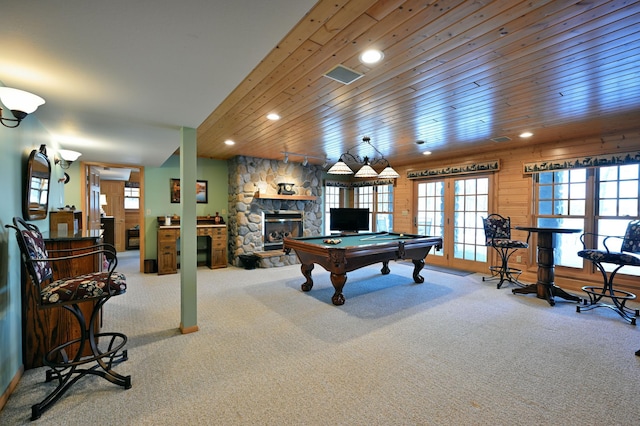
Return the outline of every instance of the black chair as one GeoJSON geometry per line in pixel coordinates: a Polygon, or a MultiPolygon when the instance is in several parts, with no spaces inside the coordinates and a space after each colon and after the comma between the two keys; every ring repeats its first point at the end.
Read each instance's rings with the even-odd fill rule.
{"type": "Polygon", "coordinates": [[[511,233],[510,218],[502,216],[498,214],[491,214],[486,218],[482,218],[486,240],[486,245],[495,249],[499,256],[500,260],[500,265],[490,266],[491,277],[483,277],[483,281],[494,280],[499,280],[497,287],[499,290],[505,281],[512,283],[519,286],[525,286],[518,279],[522,272],[520,269],[509,267],[509,258],[519,249],[528,249],[528,242],[511,239],[511,233]]]}
{"type": "Polygon", "coordinates": [[[604,236],[603,243],[605,250],[587,249],[588,239],[593,239],[603,235],[585,233],[581,237],[584,249],[578,252],[578,256],[588,260],[601,272],[603,279],[603,286],[585,286],[581,289],[589,295],[589,300],[584,302],[586,306],[577,306],[577,312],[585,311],[600,307],[606,307],[612,309],[624,319],[634,325],[636,324],[636,318],[640,314],[638,309],[633,309],[626,306],[627,302],[635,299],[636,295],[630,292],[614,288],[613,282],[618,271],[625,266],[640,266],[640,220],[635,220],[628,224],[624,237],[618,236],[604,236]],[[607,245],[607,241],[611,239],[622,239],[620,252],[611,251],[607,245]],[[603,264],[618,265],[608,274],[603,264]],[[610,299],[612,303],[604,303],[600,301],[604,298],[610,299]]]}
{"type": "Polygon", "coordinates": [[[127,360],[127,351],[123,348],[128,340],[125,334],[112,332],[97,332],[95,327],[100,319],[101,308],[112,297],[126,292],[126,280],[123,274],[115,271],[117,260],[115,248],[107,243],[79,249],[52,250],[48,253],[42,235],[37,227],[19,218],[13,218],[13,225],[4,225],[15,230],[22,261],[32,282],[37,288],[39,296],[38,309],[62,308],[71,312],[78,322],[81,332],[80,337],[48,350],[43,361],[45,366],[50,367],[46,372],[46,383],[57,379],[57,386],[44,400],[32,406],[31,421],[40,418],[41,414],[57,402],[72,385],[85,375],[96,375],[128,390],[131,386],[131,377],[117,374],[112,368],[115,363],[127,360]],[[81,258],[88,256],[99,256],[109,264],[103,271],[54,280],[52,263],[81,258]],[[94,303],[88,323],[80,307],[84,303],[94,303]],[[61,256],[49,257],[50,253],[61,256]]]}

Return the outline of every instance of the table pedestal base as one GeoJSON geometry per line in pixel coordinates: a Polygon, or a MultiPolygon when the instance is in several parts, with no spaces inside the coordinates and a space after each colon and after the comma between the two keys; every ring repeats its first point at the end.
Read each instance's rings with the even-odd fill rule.
{"type": "Polygon", "coordinates": [[[577,296],[568,293],[559,287],[552,284],[550,285],[538,282],[539,283],[528,285],[522,288],[511,289],[513,294],[528,294],[535,293],[537,297],[548,301],[551,306],[555,305],[554,297],[557,297],[581,303],[581,298],[577,296]]]}
{"type": "Polygon", "coordinates": [[[535,293],[538,298],[547,300],[551,307],[555,305],[554,297],[558,297],[580,303],[583,300],[579,297],[568,293],[554,284],[555,274],[553,233],[571,233],[580,231],[576,229],[558,229],[544,228],[522,227],[515,227],[520,230],[525,230],[538,233],[538,256],[537,260],[538,266],[536,284],[532,284],[522,288],[511,290],[515,294],[519,293],[524,294],[535,293]]]}

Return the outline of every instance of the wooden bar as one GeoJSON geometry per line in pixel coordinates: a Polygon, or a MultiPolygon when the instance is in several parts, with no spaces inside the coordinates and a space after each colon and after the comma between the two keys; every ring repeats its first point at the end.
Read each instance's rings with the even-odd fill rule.
{"type": "MultiPolygon", "coordinates": [[[[38,309],[39,291],[23,269],[22,275],[23,303],[23,360],[25,369],[35,368],[43,366],[43,357],[52,348],[73,339],[80,338],[81,331],[77,321],[71,313],[61,307],[38,309]]],[[[49,234],[43,233],[47,250],[53,250],[88,247],[101,242],[100,231],[83,231],[76,233],[64,234],[53,231],[49,234]]],[[[66,278],[100,270],[101,262],[100,256],[85,256],[87,257],[66,261],[52,262],[54,274],[54,279],[66,278]]],[[[82,303],[81,308],[86,318],[90,318],[91,311],[94,306],[90,303],[82,303]]],[[[100,324],[96,323],[96,333],[100,328],[100,324]]],[[[56,257],[54,253],[50,253],[50,257],[56,257]]]]}

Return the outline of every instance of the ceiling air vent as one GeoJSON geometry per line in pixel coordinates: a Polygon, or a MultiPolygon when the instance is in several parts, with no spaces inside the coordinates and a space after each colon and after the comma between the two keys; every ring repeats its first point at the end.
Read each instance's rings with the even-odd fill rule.
{"type": "Polygon", "coordinates": [[[364,75],[342,65],[338,65],[323,75],[327,77],[339,82],[347,85],[351,83],[364,75]]]}
{"type": "Polygon", "coordinates": [[[492,138],[491,140],[498,143],[507,142],[512,140],[511,138],[504,136],[500,137],[492,138]]]}

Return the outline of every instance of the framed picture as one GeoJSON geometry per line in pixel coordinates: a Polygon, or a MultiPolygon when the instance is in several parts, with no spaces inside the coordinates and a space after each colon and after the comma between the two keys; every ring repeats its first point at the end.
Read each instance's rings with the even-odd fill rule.
{"type": "MultiPolygon", "coordinates": [[[[196,180],[196,197],[197,203],[208,203],[208,181],[204,180],[196,180]]],[[[180,179],[170,179],[170,195],[171,203],[180,203],[180,179]]]]}

